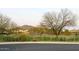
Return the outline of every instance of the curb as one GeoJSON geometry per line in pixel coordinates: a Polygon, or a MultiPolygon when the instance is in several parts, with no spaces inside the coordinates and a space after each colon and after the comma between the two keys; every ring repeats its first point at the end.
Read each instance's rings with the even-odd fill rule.
{"type": "Polygon", "coordinates": [[[79,42],[0,42],[0,46],[2,44],[79,44],[79,42]]]}

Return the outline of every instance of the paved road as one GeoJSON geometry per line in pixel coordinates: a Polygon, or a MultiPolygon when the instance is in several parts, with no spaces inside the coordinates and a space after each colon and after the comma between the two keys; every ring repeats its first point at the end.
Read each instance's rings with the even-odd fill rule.
{"type": "Polygon", "coordinates": [[[1,44],[0,47],[0,51],[79,51],[79,44],[38,44],[34,43],[36,44],[1,44]]]}

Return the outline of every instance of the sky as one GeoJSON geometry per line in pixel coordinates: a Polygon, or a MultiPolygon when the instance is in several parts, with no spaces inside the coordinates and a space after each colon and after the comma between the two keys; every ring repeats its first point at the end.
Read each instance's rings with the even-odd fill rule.
{"type": "MultiPolygon", "coordinates": [[[[0,8],[0,13],[3,13],[1,14],[6,15],[11,18],[11,20],[18,24],[19,25],[30,25],[34,26],[39,25],[39,24],[42,20],[42,16],[47,12],[55,11],[59,11],[61,9],[57,8],[0,8]]],[[[79,8],[71,8],[68,10],[72,10],[71,11],[79,16],[79,8]]],[[[78,26],[79,24],[79,19],[77,22],[78,26]]],[[[76,28],[77,28],[77,27],[76,26],[76,28]]]]}
{"type": "Polygon", "coordinates": [[[25,25],[23,24],[28,25],[35,25],[33,26],[38,25],[42,18],[43,14],[49,11],[51,9],[47,9],[35,8],[0,8],[0,13],[3,13],[1,14],[6,15],[11,18],[11,20],[15,22],[19,25],[25,25]]]}

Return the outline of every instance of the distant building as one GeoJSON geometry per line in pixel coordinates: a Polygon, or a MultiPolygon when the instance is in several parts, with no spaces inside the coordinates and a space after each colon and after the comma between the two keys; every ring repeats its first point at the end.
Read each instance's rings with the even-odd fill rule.
{"type": "Polygon", "coordinates": [[[75,34],[79,35],[79,30],[70,30],[69,32],[73,33],[71,34],[75,34]]]}

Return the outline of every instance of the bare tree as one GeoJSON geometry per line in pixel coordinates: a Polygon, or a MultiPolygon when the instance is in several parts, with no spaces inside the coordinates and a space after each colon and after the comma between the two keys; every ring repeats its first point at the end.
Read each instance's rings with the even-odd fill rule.
{"type": "Polygon", "coordinates": [[[0,14],[0,34],[2,34],[6,32],[9,32],[9,30],[15,27],[16,27],[16,23],[15,23],[12,21],[11,20],[9,17],[5,16],[2,14],[0,14]]]}
{"type": "Polygon", "coordinates": [[[66,9],[61,9],[61,11],[59,12],[50,12],[46,13],[43,17],[44,20],[40,23],[40,25],[46,27],[50,29],[52,29],[53,33],[58,36],[59,35],[60,35],[63,28],[67,26],[71,26],[75,25],[76,18],[75,14],[73,14],[70,10],[66,9]]]}
{"type": "Polygon", "coordinates": [[[6,17],[8,16],[2,16],[4,15],[0,14],[0,33],[2,33],[7,30],[9,26],[10,18],[6,17]]]}
{"type": "Polygon", "coordinates": [[[10,22],[10,29],[13,29],[19,26],[14,22],[12,22],[14,21],[10,22]]]}

